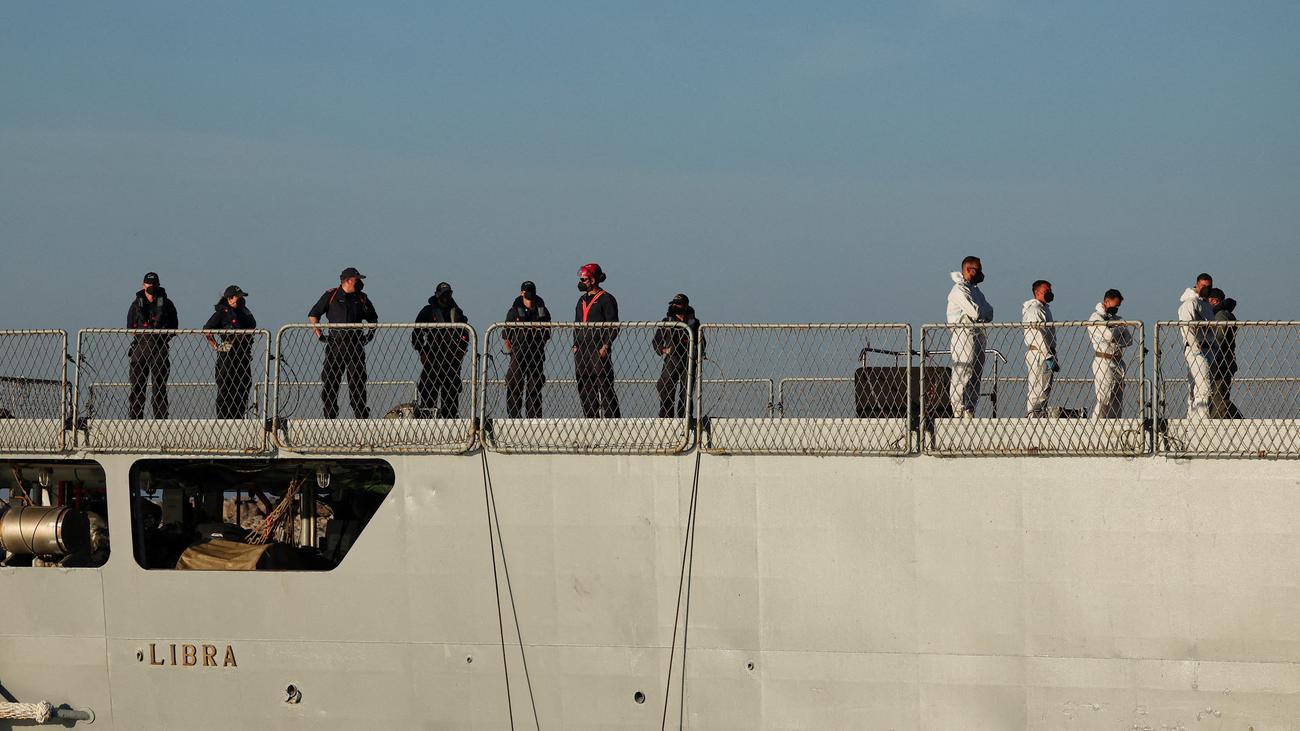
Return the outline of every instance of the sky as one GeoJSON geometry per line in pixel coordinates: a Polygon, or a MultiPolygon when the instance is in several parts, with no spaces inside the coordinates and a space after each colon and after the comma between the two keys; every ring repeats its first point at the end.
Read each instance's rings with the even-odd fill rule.
{"type": "Polygon", "coordinates": [[[514,3],[193,2],[120,0],[112,3],[0,3],[0,251],[7,276],[0,328],[120,327],[145,271],[158,271],[186,327],[201,327],[226,284],[240,284],[263,327],[296,322],[347,265],[361,268],[382,321],[411,321],[439,281],[450,281],[473,324],[499,320],[527,278],[563,319],[577,295],[575,270],[587,260],[602,263],[625,320],[659,319],[673,293],[686,291],[705,322],[942,322],[950,273],[967,253],[982,256],[996,320],[1017,320],[1033,279],[1054,281],[1056,319],[1085,319],[1107,287],[1125,292],[1125,316],[1148,321],[1174,318],[1179,295],[1199,271],[1212,272],[1246,319],[1300,319],[1294,281],[1300,261],[1300,3],[1289,2],[916,0],[912,2],[514,3]]]}

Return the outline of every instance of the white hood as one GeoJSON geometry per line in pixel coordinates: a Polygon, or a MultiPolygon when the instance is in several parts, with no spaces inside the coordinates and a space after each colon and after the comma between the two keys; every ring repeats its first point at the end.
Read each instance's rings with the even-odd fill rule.
{"type": "Polygon", "coordinates": [[[1106,310],[1104,303],[1100,302],[1095,305],[1095,313],[1104,317],[1107,315],[1106,310]]]}
{"type": "Polygon", "coordinates": [[[1046,319],[1050,312],[1050,306],[1045,304],[1035,298],[1025,301],[1022,305],[1022,318],[1028,318],[1031,313],[1041,313],[1045,316],[1041,319],[1046,319]]]}
{"type": "Polygon", "coordinates": [[[1186,302],[1193,300],[1200,299],[1200,297],[1193,288],[1187,288],[1181,296],[1180,298],[1180,302],[1186,302]]]}
{"type": "Polygon", "coordinates": [[[951,279],[955,284],[966,285],[968,284],[960,272],[951,272],[950,275],[951,279]]]}

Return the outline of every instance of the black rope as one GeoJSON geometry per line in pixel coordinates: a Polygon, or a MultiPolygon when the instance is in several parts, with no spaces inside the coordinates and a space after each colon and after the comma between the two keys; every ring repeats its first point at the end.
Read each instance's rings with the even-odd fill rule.
{"type": "Polygon", "coordinates": [[[504,674],[507,698],[507,705],[512,731],[515,727],[513,715],[512,698],[510,687],[509,672],[504,631],[504,624],[501,609],[501,601],[497,571],[497,551],[496,540],[493,529],[491,491],[485,456],[482,465],[484,481],[485,507],[485,515],[488,524],[494,580],[494,589],[496,593],[496,603],[504,674]]]}
{"type": "Polygon", "coordinates": [[[690,574],[693,570],[693,553],[695,520],[697,509],[701,460],[701,451],[696,449],[693,480],[689,503],[678,588],[668,672],[665,688],[661,721],[661,731],[665,731],[675,657],[676,641],[680,619],[683,629],[682,676],[680,684],[679,717],[679,729],[684,727],[685,677],[686,649],[686,629],[689,625],[690,574]],[[685,613],[681,612],[684,588],[686,600],[685,613]]]}
{"type": "MultiPolygon", "coordinates": [[[[540,731],[540,724],[531,677],[527,662],[524,643],[506,557],[499,516],[495,502],[495,495],[491,485],[491,479],[486,450],[480,451],[490,511],[489,520],[495,523],[496,544],[500,545],[502,572],[505,578],[513,619],[515,624],[519,650],[532,712],[536,728],[540,731]]],[[[498,611],[500,614],[499,592],[498,588],[498,611]]],[[[494,579],[495,577],[495,555],[494,557],[494,579]]],[[[504,633],[502,639],[504,651],[504,633]]]]}

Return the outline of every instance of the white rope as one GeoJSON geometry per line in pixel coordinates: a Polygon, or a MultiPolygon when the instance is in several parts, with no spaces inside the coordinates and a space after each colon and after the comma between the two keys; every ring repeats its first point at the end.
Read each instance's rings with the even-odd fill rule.
{"type": "Polygon", "coordinates": [[[12,703],[0,702],[0,719],[25,720],[32,720],[39,724],[46,723],[52,718],[56,708],[49,702],[29,703],[12,703]]]}

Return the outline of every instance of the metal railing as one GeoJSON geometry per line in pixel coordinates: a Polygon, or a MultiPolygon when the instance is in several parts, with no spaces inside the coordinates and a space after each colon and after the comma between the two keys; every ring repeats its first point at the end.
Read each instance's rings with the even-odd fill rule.
{"type": "Polygon", "coordinates": [[[1213,456],[1222,457],[1300,457],[1300,321],[1215,321],[1207,322],[1164,321],[1156,323],[1156,386],[1155,403],[1157,452],[1173,457],[1213,456]]]}
{"type": "Polygon", "coordinates": [[[62,330],[0,330],[0,452],[43,452],[64,451],[68,446],[66,426],[72,403],[67,373],[67,332],[62,330]]]}
{"type": "Polygon", "coordinates": [[[922,449],[927,453],[951,456],[1007,455],[1137,455],[1149,451],[1144,406],[1144,329],[1140,321],[1111,320],[1107,321],[1066,321],[1042,324],[1013,323],[935,324],[922,326],[921,349],[922,449]]]}
{"type": "Polygon", "coordinates": [[[267,367],[270,356],[269,332],[265,330],[164,330],[88,329],[78,334],[75,400],[78,445],[86,450],[105,452],[178,452],[182,453],[261,452],[268,448],[266,435],[267,367]]]}
{"type": "Polygon", "coordinates": [[[696,342],[690,327],[680,322],[622,322],[618,323],[498,323],[487,328],[482,371],[482,437],[485,447],[496,452],[659,454],[682,452],[690,446],[694,381],[690,370],[696,342]]]}
{"type": "MultiPolygon", "coordinates": [[[[215,406],[221,387],[211,380],[207,382],[183,382],[169,381],[167,385],[170,410],[174,413],[202,413],[205,409],[215,411],[215,406]]],[[[110,404],[126,403],[130,396],[131,382],[92,383],[88,386],[81,408],[83,415],[93,417],[97,411],[97,403],[110,404]]],[[[259,419],[265,413],[263,388],[256,388],[250,393],[246,404],[242,404],[243,409],[236,418],[247,419],[259,419]]],[[[238,409],[241,404],[234,404],[231,409],[238,409]]]]}
{"type": "Polygon", "coordinates": [[[911,366],[911,327],[905,324],[714,324],[701,326],[700,347],[703,354],[699,391],[699,447],[707,452],[725,454],[906,454],[912,450],[911,429],[915,380],[911,366]],[[775,402],[737,399],[728,394],[732,382],[763,382],[769,380],[779,384],[775,402]]]}
{"type": "Polygon", "coordinates": [[[474,406],[476,402],[477,334],[468,324],[323,324],[287,324],[278,331],[274,378],[274,443],[282,449],[304,453],[462,453],[475,447],[474,406]]]}

